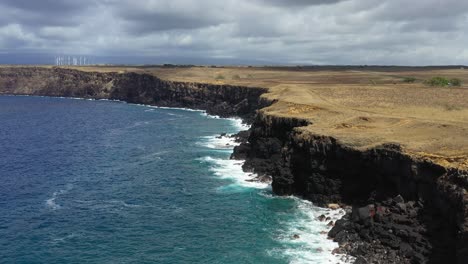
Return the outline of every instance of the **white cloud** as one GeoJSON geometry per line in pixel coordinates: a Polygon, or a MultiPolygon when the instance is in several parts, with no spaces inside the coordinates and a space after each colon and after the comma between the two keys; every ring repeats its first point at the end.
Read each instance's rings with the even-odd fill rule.
{"type": "Polygon", "coordinates": [[[232,63],[245,60],[274,63],[348,64],[466,64],[467,57],[464,45],[468,42],[468,2],[452,0],[417,0],[409,2],[402,0],[335,0],[299,1],[233,0],[220,1],[214,0],[187,1],[181,0],[150,0],[146,1],[112,0],[62,1],[49,0],[31,4],[25,0],[8,0],[0,2],[0,7],[5,15],[0,20],[0,46],[3,51],[18,54],[34,50],[42,54],[69,53],[99,56],[146,57],[187,58],[187,63],[197,63],[197,59],[205,62],[213,58],[230,58],[232,63]]]}

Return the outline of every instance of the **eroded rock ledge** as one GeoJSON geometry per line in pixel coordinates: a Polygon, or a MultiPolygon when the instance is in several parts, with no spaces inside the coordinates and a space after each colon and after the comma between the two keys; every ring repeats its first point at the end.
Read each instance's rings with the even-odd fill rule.
{"type": "Polygon", "coordinates": [[[322,135],[315,135],[300,127],[310,125],[308,120],[270,115],[265,111],[260,111],[257,116],[255,111],[274,103],[261,97],[268,89],[164,81],[151,75],[131,73],[97,73],[57,68],[12,67],[0,69],[0,94],[38,95],[108,99],[162,106],[203,109],[210,113],[224,117],[239,116],[253,123],[248,135],[244,135],[245,141],[233,152],[233,158],[247,159],[244,169],[273,176],[273,192],[282,195],[297,195],[321,205],[329,203],[339,203],[349,206],[347,215],[335,224],[329,235],[341,245],[339,251],[356,256],[359,263],[468,263],[468,208],[467,204],[468,172],[438,165],[429,161],[406,155],[398,145],[390,144],[365,150],[359,150],[345,145],[335,138],[322,135]]]}
{"type": "Polygon", "coordinates": [[[323,206],[329,203],[338,203],[349,205],[346,216],[337,222],[328,235],[340,244],[339,253],[346,253],[357,257],[357,263],[468,263],[468,209],[467,204],[468,172],[451,168],[446,168],[428,161],[409,156],[397,144],[389,144],[366,150],[359,150],[343,145],[336,138],[315,135],[300,127],[309,123],[305,120],[270,116],[261,110],[251,127],[249,140],[234,150],[233,158],[247,158],[245,169],[273,176],[273,192],[283,195],[297,195],[323,206]]]}

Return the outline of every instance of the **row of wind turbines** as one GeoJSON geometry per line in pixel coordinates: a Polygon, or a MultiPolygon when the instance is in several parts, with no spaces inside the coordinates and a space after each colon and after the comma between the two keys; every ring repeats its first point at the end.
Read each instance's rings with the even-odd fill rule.
{"type": "Polygon", "coordinates": [[[89,65],[91,64],[91,60],[88,58],[84,56],[56,56],[55,59],[55,65],[58,66],[78,66],[89,65]]]}

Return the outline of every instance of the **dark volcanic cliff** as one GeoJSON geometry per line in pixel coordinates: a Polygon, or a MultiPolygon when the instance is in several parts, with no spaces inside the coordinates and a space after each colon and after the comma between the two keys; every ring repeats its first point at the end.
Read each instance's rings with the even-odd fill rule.
{"type": "Polygon", "coordinates": [[[246,159],[245,169],[273,176],[273,192],[282,195],[297,195],[321,205],[336,203],[352,205],[343,219],[336,222],[329,235],[340,244],[339,252],[355,255],[358,263],[468,263],[468,172],[445,167],[405,154],[398,145],[389,144],[366,150],[360,150],[349,147],[332,137],[311,134],[300,127],[310,124],[308,120],[273,116],[262,110],[257,116],[255,111],[273,103],[260,97],[268,89],[164,81],[151,75],[131,73],[97,73],[55,68],[16,67],[12,68],[0,68],[0,94],[19,94],[57,96],[120,100],[129,102],[163,106],[203,109],[209,113],[225,117],[238,116],[254,122],[247,140],[236,148],[232,158],[246,159]]]}
{"type": "Polygon", "coordinates": [[[0,68],[0,94],[25,95],[38,95],[118,100],[134,103],[172,107],[182,107],[205,110],[209,113],[224,117],[235,116],[250,119],[255,115],[256,110],[270,104],[270,102],[259,97],[268,90],[261,88],[252,88],[224,85],[215,85],[196,83],[185,83],[165,81],[148,74],[126,73],[108,73],[88,72],[59,68],[11,67],[13,68],[0,68]]]}
{"type": "Polygon", "coordinates": [[[391,144],[385,145],[364,151],[345,146],[333,137],[313,135],[300,127],[309,123],[304,120],[271,116],[260,111],[252,127],[248,141],[235,149],[233,157],[246,159],[245,168],[261,174],[268,174],[274,176],[272,186],[275,193],[283,195],[297,195],[321,205],[338,202],[352,206],[345,217],[337,222],[329,235],[342,246],[338,252],[350,254],[357,257],[359,263],[468,263],[468,208],[467,204],[468,172],[439,166],[429,161],[415,158],[404,154],[399,145],[391,144]]]}

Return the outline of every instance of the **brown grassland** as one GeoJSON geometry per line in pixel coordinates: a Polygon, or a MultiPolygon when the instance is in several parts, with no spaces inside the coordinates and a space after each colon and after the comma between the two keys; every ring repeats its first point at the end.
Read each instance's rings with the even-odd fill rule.
{"type": "Polygon", "coordinates": [[[468,168],[468,69],[413,69],[409,68],[396,70],[345,68],[338,70],[324,68],[318,69],[247,67],[86,67],[76,67],[86,71],[99,71],[136,72],[152,74],[164,80],[236,85],[268,88],[267,98],[279,100],[275,104],[263,110],[269,114],[280,116],[306,118],[312,124],[301,129],[308,133],[334,137],[349,146],[360,149],[365,149],[387,143],[399,143],[407,154],[429,159],[444,166],[464,168],[468,168]],[[434,87],[427,85],[424,81],[436,76],[461,79],[462,83],[461,87],[434,87]],[[408,76],[416,79],[415,83],[408,83],[403,80],[408,76]]]}

